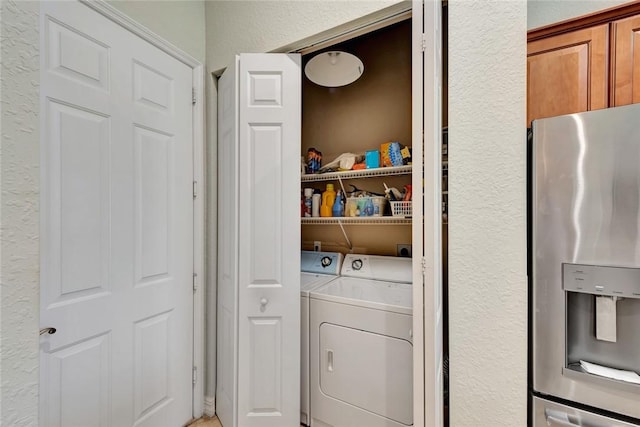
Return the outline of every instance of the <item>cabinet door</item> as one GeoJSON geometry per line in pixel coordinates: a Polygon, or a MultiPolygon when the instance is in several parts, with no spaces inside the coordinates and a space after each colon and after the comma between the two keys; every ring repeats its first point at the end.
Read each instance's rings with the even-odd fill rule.
{"type": "Polygon", "coordinates": [[[608,107],[608,24],[597,26],[530,42],[528,43],[527,76],[527,126],[535,119],[599,109],[608,107]]]}
{"type": "Polygon", "coordinates": [[[613,38],[612,54],[614,55],[614,64],[612,80],[612,106],[620,106],[640,102],[640,15],[616,21],[612,24],[613,38]]]}

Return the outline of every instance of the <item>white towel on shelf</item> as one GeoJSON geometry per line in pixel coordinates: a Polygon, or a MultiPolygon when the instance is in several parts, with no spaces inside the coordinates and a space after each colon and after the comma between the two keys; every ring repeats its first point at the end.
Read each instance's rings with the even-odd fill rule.
{"type": "Polygon", "coordinates": [[[583,370],[589,373],[596,375],[627,382],[638,384],[640,384],[640,376],[636,372],[611,368],[580,360],[580,364],[583,370]]]}

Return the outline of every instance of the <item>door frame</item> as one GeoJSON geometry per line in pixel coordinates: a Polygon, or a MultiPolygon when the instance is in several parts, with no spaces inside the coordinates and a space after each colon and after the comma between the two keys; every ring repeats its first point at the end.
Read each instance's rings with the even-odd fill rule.
{"type": "Polygon", "coordinates": [[[205,225],[204,221],[205,215],[204,208],[205,204],[204,141],[204,71],[203,64],[185,52],[151,31],[141,24],[102,0],[77,0],[82,4],[99,13],[110,20],[186,65],[192,69],[193,89],[194,100],[192,124],[193,136],[193,179],[194,183],[193,234],[194,256],[193,261],[194,281],[192,334],[193,332],[193,354],[194,378],[192,412],[192,416],[197,418],[203,414],[204,400],[204,364],[205,360],[204,331],[205,314],[204,309],[204,270],[205,252],[204,241],[205,225]]]}

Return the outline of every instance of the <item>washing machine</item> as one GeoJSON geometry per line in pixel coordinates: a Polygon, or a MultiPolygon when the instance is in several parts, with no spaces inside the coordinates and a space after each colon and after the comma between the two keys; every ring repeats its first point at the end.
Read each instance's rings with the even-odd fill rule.
{"type": "Polygon", "coordinates": [[[300,278],[301,300],[301,388],[300,397],[301,395],[301,416],[300,420],[302,424],[309,425],[310,421],[309,416],[310,397],[309,374],[309,293],[310,291],[328,283],[333,280],[339,275],[343,257],[341,253],[323,252],[301,251],[301,273],[300,278]]]}
{"type": "Polygon", "coordinates": [[[400,427],[413,425],[412,367],[413,363],[412,322],[412,263],[410,258],[401,258],[350,254],[345,257],[340,277],[310,292],[310,343],[311,427],[400,427]]]}

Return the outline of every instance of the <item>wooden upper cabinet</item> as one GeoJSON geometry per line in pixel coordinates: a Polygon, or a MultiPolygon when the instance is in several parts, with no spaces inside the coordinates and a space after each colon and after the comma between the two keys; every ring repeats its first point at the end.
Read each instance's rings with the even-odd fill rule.
{"type": "Polygon", "coordinates": [[[613,57],[612,78],[612,91],[611,106],[620,106],[640,102],[640,15],[612,22],[612,53],[613,57]]]}
{"type": "Polygon", "coordinates": [[[608,52],[609,40],[608,23],[588,28],[545,38],[528,43],[527,74],[527,126],[535,119],[599,109],[608,107],[609,100],[608,83],[608,52]]]}

